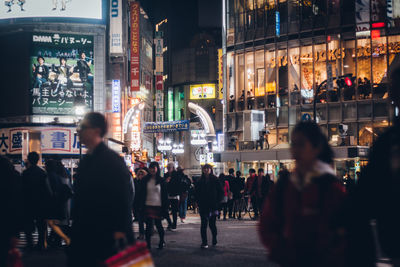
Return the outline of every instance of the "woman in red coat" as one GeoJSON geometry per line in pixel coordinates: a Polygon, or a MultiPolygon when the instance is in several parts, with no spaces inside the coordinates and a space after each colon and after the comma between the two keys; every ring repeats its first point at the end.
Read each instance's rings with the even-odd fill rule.
{"type": "Polygon", "coordinates": [[[301,266],[314,267],[345,266],[345,241],[341,218],[342,207],[345,199],[345,191],[337,178],[331,166],[333,162],[333,153],[325,136],[316,123],[307,121],[298,123],[292,133],[291,152],[296,162],[295,170],[280,177],[275,187],[266,201],[260,222],[259,228],[261,240],[269,252],[269,258],[283,266],[301,266]]]}

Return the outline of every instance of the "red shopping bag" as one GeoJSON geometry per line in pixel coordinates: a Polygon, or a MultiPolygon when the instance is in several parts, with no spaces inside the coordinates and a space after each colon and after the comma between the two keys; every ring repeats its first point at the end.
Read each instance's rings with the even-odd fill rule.
{"type": "Polygon", "coordinates": [[[20,251],[16,248],[13,248],[9,250],[7,260],[7,267],[23,267],[22,260],[22,256],[20,251]]]}
{"type": "Polygon", "coordinates": [[[111,257],[105,261],[103,266],[106,267],[155,267],[155,266],[150,253],[147,248],[146,243],[142,242],[137,242],[133,245],[128,247],[122,251],[111,257]]]}

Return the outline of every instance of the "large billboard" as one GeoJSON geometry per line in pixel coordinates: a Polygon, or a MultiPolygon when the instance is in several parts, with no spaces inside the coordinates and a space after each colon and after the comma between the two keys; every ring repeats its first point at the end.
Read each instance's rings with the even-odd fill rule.
{"type": "Polygon", "coordinates": [[[72,34],[44,33],[32,33],[32,40],[33,44],[30,62],[31,64],[31,84],[30,91],[32,110],[32,114],[71,115],[75,115],[74,108],[74,102],[77,103],[78,98],[81,104],[84,100],[87,109],[92,109],[93,105],[94,56],[94,49],[93,36],[72,34]]]}
{"type": "Polygon", "coordinates": [[[70,18],[91,19],[102,20],[102,0],[5,0],[0,10],[0,19],[31,18],[49,18],[53,17],[56,18],[70,18]]]}
{"type": "Polygon", "coordinates": [[[216,89],[216,85],[214,84],[198,84],[194,85],[190,85],[190,98],[191,100],[206,99],[211,99],[215,98],[216,92],[215,94],[216,89]]]}

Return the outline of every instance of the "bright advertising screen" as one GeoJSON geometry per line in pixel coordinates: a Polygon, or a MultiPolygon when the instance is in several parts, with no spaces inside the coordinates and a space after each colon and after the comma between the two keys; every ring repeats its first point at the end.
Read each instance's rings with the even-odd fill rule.
{"type": "Polygon", "coordinates": [[[215,98],[216,85],[214,84],[198,84],[196,85],[190,85],[190,99],[211,99],[215,98]]]}
{"type": "Polygon", "coordinates": [[[0,19],[29,18],[39,18],[43,17],[47,18],[51,17],[58,18],[74,18],[93,19],[102,20],[102,0],[4,0],[0,10],[0,19]]]}
{"type": "Polygon", "coordinates": [[[32,110],[33,114],[48,114],[75,115],[74,104],[78,98],[81,104],[85,102],[86,109],[92,109],[93,103],[94,57],[94,51],[93,36],[72,34],[44,33],[34,33],[32,36],[33,48],[30,60],[31,72],[31,82],[30,91],[32,110]]]}

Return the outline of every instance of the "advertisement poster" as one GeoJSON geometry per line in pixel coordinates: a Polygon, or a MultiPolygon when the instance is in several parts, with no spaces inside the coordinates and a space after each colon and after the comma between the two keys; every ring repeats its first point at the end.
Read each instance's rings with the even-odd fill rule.
{"type": "Polygon", "coordinates": [[[140,16],[140,7],[138,2],[132,2],[130,8],[130,13],[131,19],[130,17],[131,27],[131,50],[130,55],[131,53],[130,66],[130,76],[131,82],[130,86],[132,91],[140,91],[140,86],[139,82],[140,74],[140,39],[139,34],[140,26],[139,28],[140,16]]]}
{"type": "Polygon", "coordinates": [[[0,10],[0,19],[29,18],[45,17],[68,18],[96,19],[101,20],[102,18],[102,0],[4,0],[0,10]]]}
{"type": "Polygon", "coordinates": [[[216,92],[216,85],[214,84],[200,84],[196,85],[190,85],[190,99],[211,99],[215,98],[216,92]]]}
{"type": "Polygon", "coordinates": [[[30,60],[31,72],[31,84],[30,91],[32,110],[33,114],[75,115],[74,110],[74,100],[77,98],[84,99],[87,109],[92,109],[93,105],[94,56],[93,45],[93,36],[70,34],[46,33],[35,33],[32,35],[33,47],[30,60]]]}

